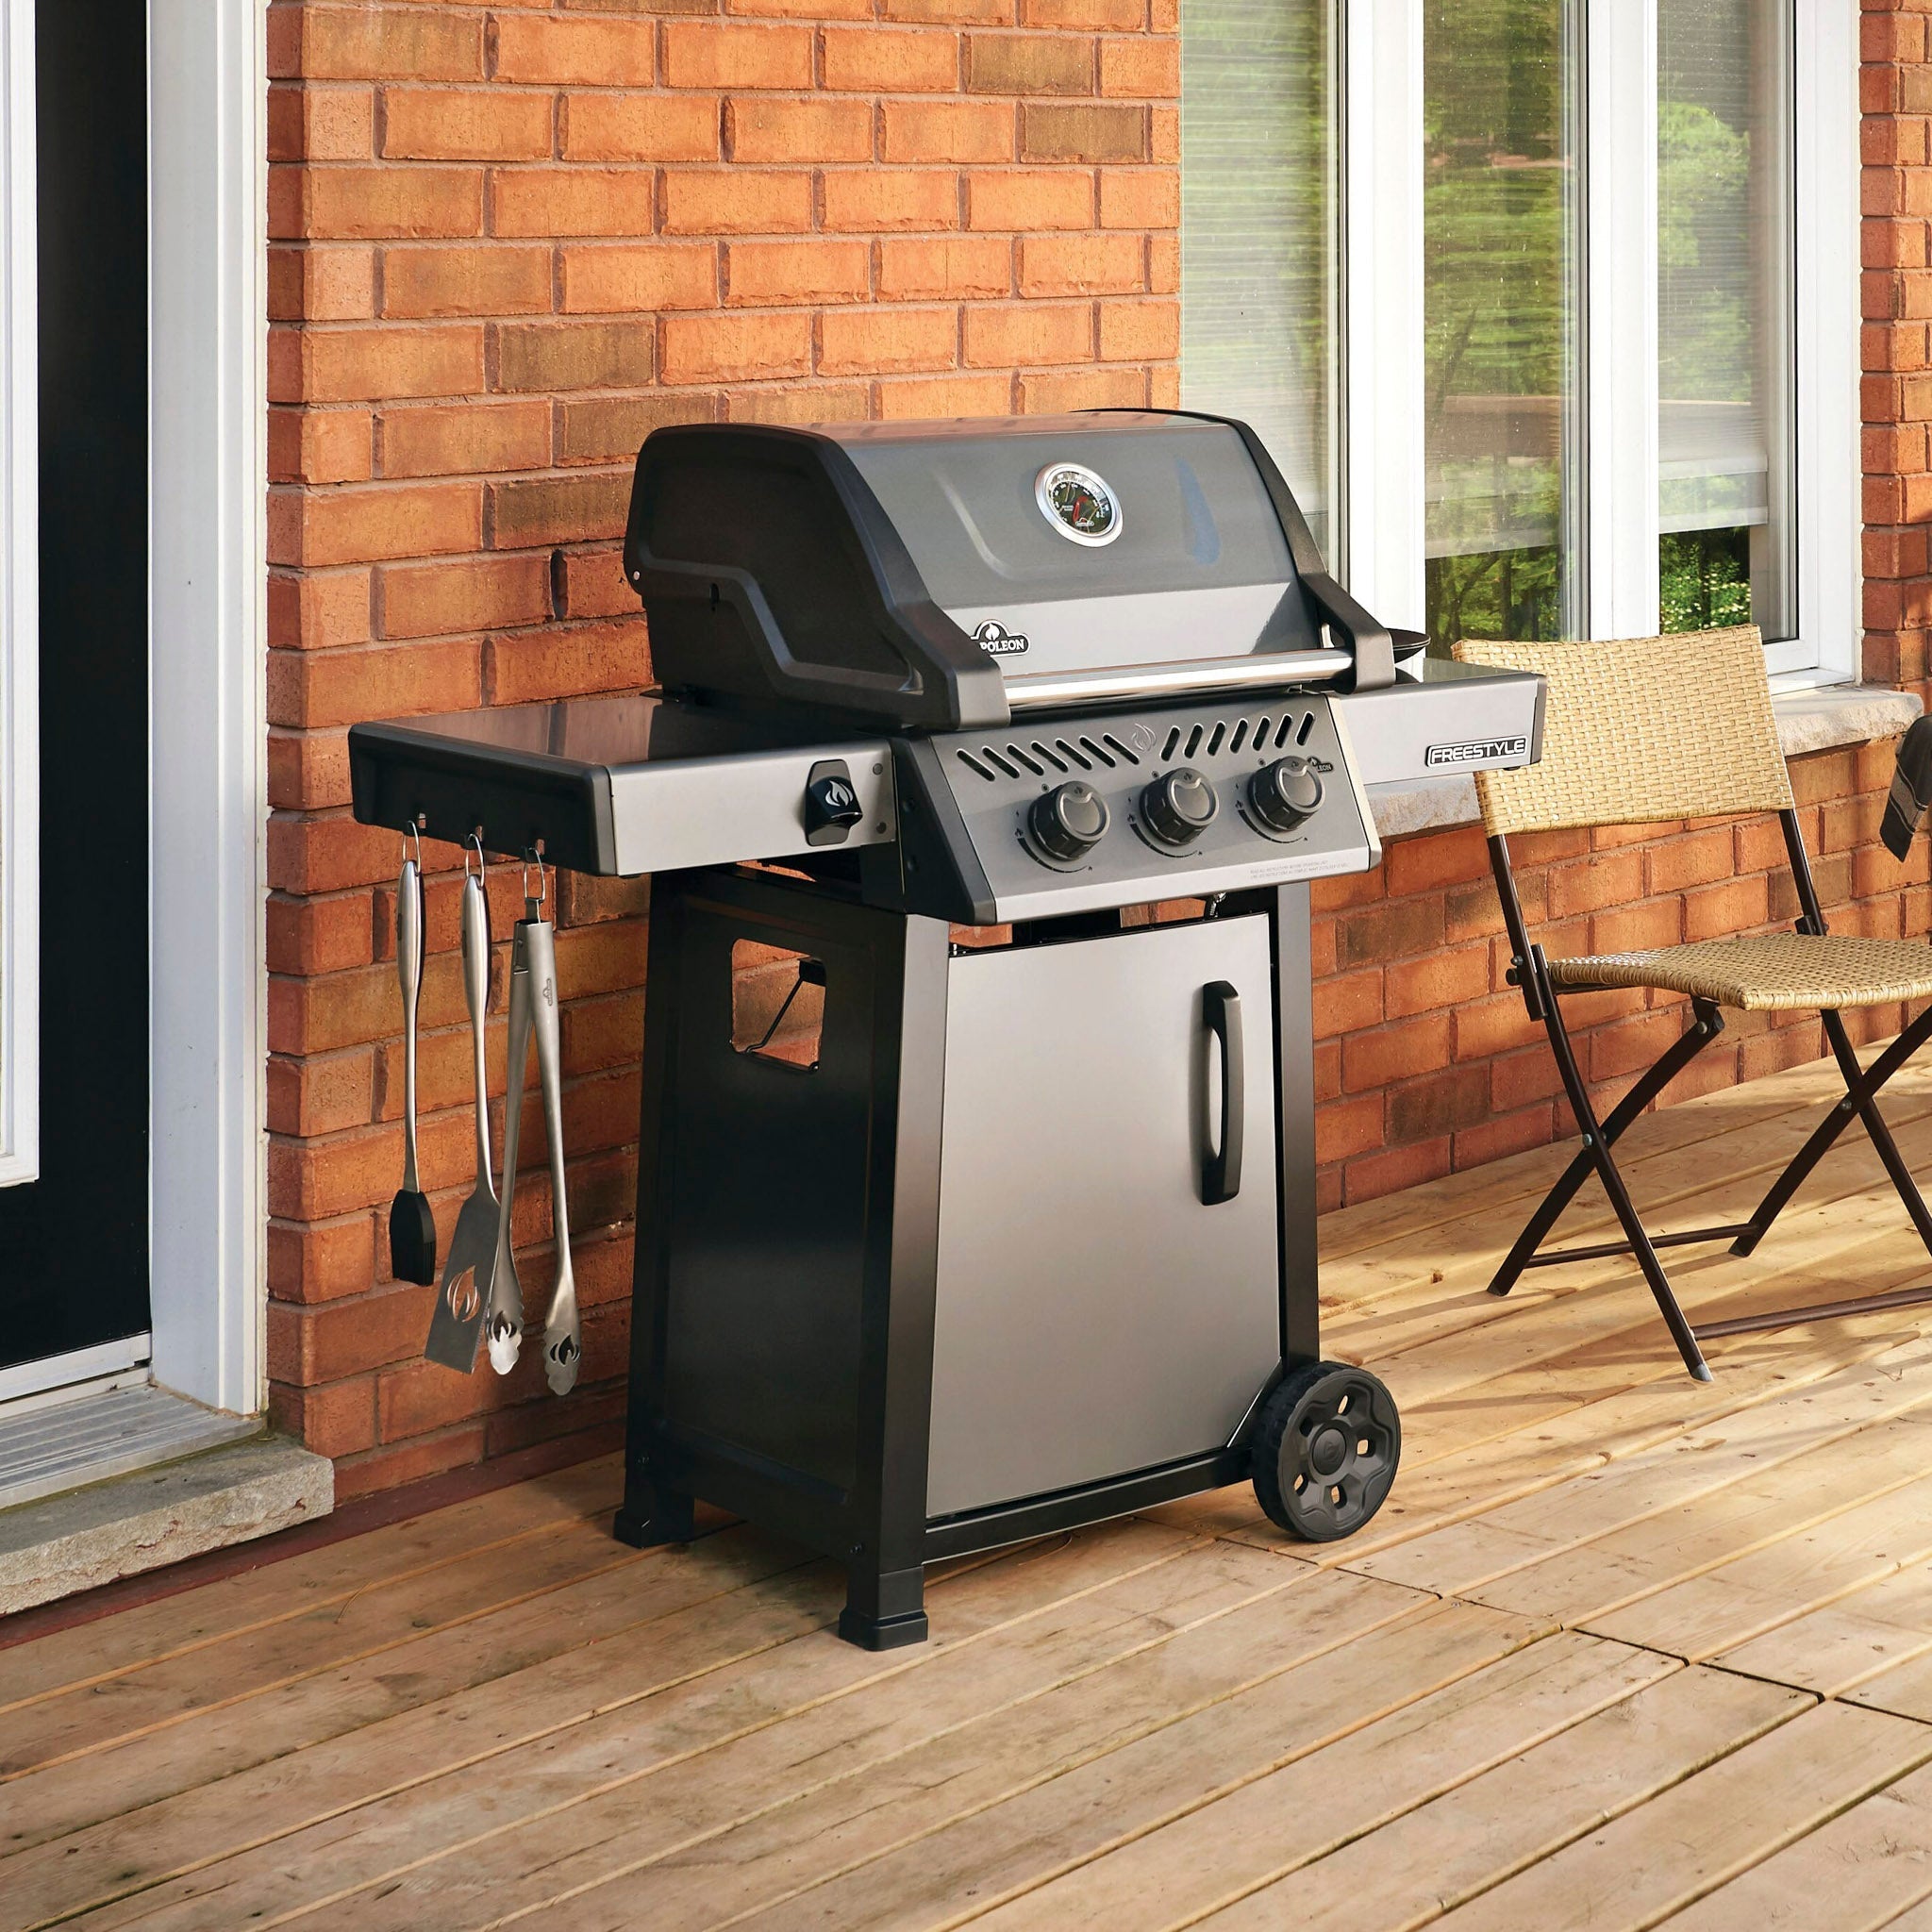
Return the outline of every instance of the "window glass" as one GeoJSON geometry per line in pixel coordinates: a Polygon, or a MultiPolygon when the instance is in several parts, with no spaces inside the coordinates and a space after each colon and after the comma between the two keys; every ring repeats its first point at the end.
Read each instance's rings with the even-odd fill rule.
{"type": "Polygon", "coordinates": [[[1181,0],[1182,69],[1181,168],[1182,316],[1181,389],[1183,406],[1241,418],[1254,425],[1287,478],[1332,567],[1340,562],[1329,514],[1334,496],[1334,177],[1330,0],[1181,0]]]}
{"type": "Polygon", "coordinates": [[[1427,623],[1438,649],[1463,636],[1544,639],[1574,632],[1579,603],[1576,176],[1574,21],[1568,0],[1424,0],[1424,274],[1427,623]]]}
{"type": "Polygon", "coordinates": [[[1790,0],[1658,0],[1659,559],[1661,628],[1682,631],[1756,621],[1769,639],[1790,635],[1794,575],[1790,497],[1790,0]]]}

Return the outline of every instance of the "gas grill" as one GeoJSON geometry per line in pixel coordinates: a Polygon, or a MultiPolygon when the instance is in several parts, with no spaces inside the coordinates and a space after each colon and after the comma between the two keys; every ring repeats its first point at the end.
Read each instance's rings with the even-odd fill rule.
{"type": "Polygon", "coordinates": [[[842,1635],[876,1649],[924,1637],[923,1565],[1252,1477],[1269,1517],[1301,1538],[1345,1536],[1375,1512],[1396,1473],[1400,1418],[1373,1374],[1321,1359],[1317,1306],[1308,880],[1380,862],[1366,786],[1527,762],[1539,752],[1541,680],[1420,658],[1329,577],[1287,485],[1245,425],[1203,416],[1125,411],[1064,417],[792,429],[700,425],[654,433],[637,464],[624,564],[646,608],[657,691],[356,726],[349,736],[357,817],[595,874],[653,874],[625,1493],[616,1534],[635,1544],[688,1538],[699,1496],[837,1557],[849,1573],[842,1635]]]}

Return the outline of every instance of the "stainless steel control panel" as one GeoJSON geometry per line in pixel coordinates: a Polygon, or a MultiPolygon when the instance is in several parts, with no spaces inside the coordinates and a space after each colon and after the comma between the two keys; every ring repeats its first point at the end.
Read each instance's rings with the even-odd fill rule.
{"type": "Polygon", "coordinates": [[[1343,722],[1325,694],[1274,696],[1016,724],[995,733],[954,734],[933,741],[945,779],[988,881],[1001,922],[1261,886],[1371,869],[1382,856],[1343,722]]]}

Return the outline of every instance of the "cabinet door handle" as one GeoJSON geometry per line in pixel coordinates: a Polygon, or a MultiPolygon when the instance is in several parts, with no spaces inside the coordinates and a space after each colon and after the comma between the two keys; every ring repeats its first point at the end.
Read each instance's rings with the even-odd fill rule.
{"type": "Polygon", "coordinates": [[[1221,1099],[1218,1147],[1205,1152],[1200,1174],[1203,1205],[1214,1205],[1233,1199],[1241,1188],[1245,1108],[1243,1041],[1240,997],[1235,986],[1220,980],[1203,988],[1206,1024],[1221,1044],[1221,1099]]]}

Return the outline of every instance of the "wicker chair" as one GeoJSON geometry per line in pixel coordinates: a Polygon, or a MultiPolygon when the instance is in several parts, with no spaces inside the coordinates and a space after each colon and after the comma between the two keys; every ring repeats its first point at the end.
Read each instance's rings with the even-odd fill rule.
{"type": "Polygon", "coordinates": [[[1932,948],[1919,942],[1828,935],[1807,860],[1774,722],[1759,634],[1750,627],[1650,640],[1542,643],[1465,641],[1454,648],[1461,661],[1541,673],[1549,687],[1541,760],[1522,770],[1476,774],[1479,802],[1512,956],[1509,981],[1521,989],[1529,1017],[1545,1027],[1583,1144],[1526,1225],[1490,1286],[1507,1295],[1525,1268],[1632,1252],[1692,1375],[1709,1380],[1699,1340],[1931,1300],[1932,1286],[1714,1323],[1694,1329],[1684,1314],[1657,1255],[1659,1248],[1729,1239],[1734,1255],[1750,1254],[1801,1182],[1855,1115],[1860,1119],[1921,1238],[1932,1248],[1932,1217],[1876,1107],[1876,1093],[1932,1031],[1932,1007],[1914,1020],[1867,1069],[1861,1068],[1840,1017],[1841,1009],[1932,997],[1932,948]],[[1511,871],[1510,834],[1753,813],[1778,814],[1801,915],[1793,932],[1699,941],[1604,956],[1551,959],[1529,937],[1511,871]],[[1664,1234],[1645,1232],[1612,1155],[1620,1136],[1674,1076],[1724,1029],[1722,1010],[1816,1009],[1847,1089],[1746,1222],[1664,1234]],[[1685,1031],[1599,1123],[1561,1014],[1562,998],[1582,991],[1639,986],[1688,994],[1691,1018],[1685,1031]],[[1601,1179],[1625,1237],[1623,1241],[1542,1252],[1541,1243],[1591,1172],[1601,1179]]]}

